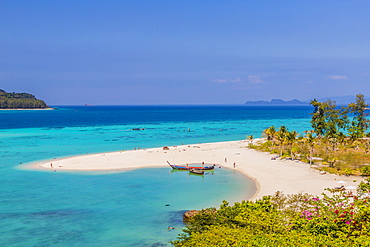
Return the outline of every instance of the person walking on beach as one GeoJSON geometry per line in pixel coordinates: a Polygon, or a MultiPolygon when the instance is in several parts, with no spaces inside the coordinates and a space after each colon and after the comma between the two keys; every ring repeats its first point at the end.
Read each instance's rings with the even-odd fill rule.
{"type": "Polygon", "coordinates": [[[234,161],[233,166],[235,169],[236,167],[236,163],[234,161]]]}

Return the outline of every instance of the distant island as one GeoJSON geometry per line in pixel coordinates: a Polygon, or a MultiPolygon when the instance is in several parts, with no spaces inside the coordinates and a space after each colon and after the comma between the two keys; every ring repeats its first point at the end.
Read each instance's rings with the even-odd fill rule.
{"type": "Polygon", "coordinates": [[[306,102],[300,101],[296,99],[291,100],[289,101],[285,101],[281,99],[273,99],[270,101],[262,101],[264,100],[256,101],[248,101],[244,103],[247,105],[307,105],[310,103],[306,102]]]}
{"type": "MultiPolygon", "coordinates": [[[[270,101],[258,100],[260,101],[248,101],[244,103],[247,105],[309,105],[309,104],[313,98],[311,99],[300,100],[294,99],[289,101],[285,101],[281,99],[273,99],[270,101]]],[[[356,96],[352,95],[348,95],[346,96],[336,96],[321,98],[316,99],[320,102],[321,102],[329,100],[335,101],[337,105],[346,105],[355,101],[356,96]]],[[[370,103],[370,97],[365,96],[365,100],[370,103]]]]}
{"type": "Polygon", "coordinates": [[[37,99],[34,95],[27,93],[14,93],[16,92],[9,93],[5,91],[0,89],[0,109],[51,109],[44,101],[37,99]]]}

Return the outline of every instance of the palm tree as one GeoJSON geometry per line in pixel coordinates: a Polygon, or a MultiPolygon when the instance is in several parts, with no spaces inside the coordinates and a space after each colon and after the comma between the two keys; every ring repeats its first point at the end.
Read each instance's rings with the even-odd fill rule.
{"type": "Polygon", "coordinates": [[[264,130],[263,135],[266,136],[267,140],[270,141],[271,141],[271,152],[274,145],[274,143],[276,136],[277,132],[274,126],[272,126],[264,130]]]}
{"type": "Polygon", "coordinates": [[[286,139],[287,128],[284,126],[282,126],[278,129],[280,130],[276,133],[276,137],[279,142],[280,146],[280,156],[282,156],[283,150],[283,146],[286,139]]]}
{"type": "Polygon", "coordinates": [[[298,132],[297,132],[293,130],[292,132],[286,132],[285,138],[286,142],[290,145],[290,153],[292,159],[293,157],[293,143],[295,142],[297,135],[298,137],[298,132]]]}
{"type": "Polygon", "coordinates": [[[252,145],[253,139],[253,135],[250,135],[246,137],[248,138],[250,142],[249,145],[252,145]]]}
{"type": "Polygon", "coordinates": [[[333,138],[329,138],[329,140],[328,140],[332,147],[332,151],[335,151],[337,146],[339,143],[338,139],[335,137],[331,137],[333,138]]]}
{"type": "Polygon", "coordinates": [[[310,154],[309,164],[311,165],[312,163],[313,154],[315,142],[315,138],[312,134],[312,133],[308,132],[306,136],[305,141],[308,145],[309,146],[310,154]]]}
{"type": "Polygon", "coordinates": [[[337,135],[337,139],[340,145],[345,143],[347,137],[341,130],[337,135]]]}

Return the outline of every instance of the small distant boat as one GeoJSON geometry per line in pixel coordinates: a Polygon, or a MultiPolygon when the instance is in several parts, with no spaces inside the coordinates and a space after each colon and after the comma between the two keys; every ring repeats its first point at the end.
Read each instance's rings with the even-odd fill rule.
{"type": "Polygon", "coordinates": [[[169,166],[176,170],[189,170],[187,171],[194,170],[203,170],[201,171],[208,170],[213,170],[215,166],[216,165],[206,166],[191,166],[191,164],[187,166],[181,165],[174,165],[170,164],[167,160],[167,162],[169,165],[169,166]]]}
{"type": "Polygon", "coordinates": [[[192,173],[200,175],[203,175],[204,174],[204,170],[194,169],[190,169],[189,172],[192,173]]]}
{"type": "Polygon", "coordinates": [[[144,130],[146,128],[133,128],[132,130],[138,131],[139,130],[144,130]]]}

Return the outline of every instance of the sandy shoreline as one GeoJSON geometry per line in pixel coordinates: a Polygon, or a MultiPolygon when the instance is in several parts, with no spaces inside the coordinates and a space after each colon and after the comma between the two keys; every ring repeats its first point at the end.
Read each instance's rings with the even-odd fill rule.
{"type": "Polygon", "coordinates": [[[235,141],[197,144],[178,146],[170,146],[168,151],[161,148],[156,148],[106,153],[92,154],[52,160],[23,166],[22,168],[29,169],[45,169],[59,171],[95,171],[131,169],[147,167],[160,167],[168,166],[166,161],[177,164],[196,163],[202,162],[220,165],[228,168],[235,169],[254,179],[258,189],[253,198],[244,198],[247,199],[256,199],[261,198],[266,195],[270,195],[280,190],[286,194],[304,192],[315,195],[321,194],[325,188],[339,186],[338,181],[343,180],[347,182],[344,186],[357,186],[362,179],[358,177],[348,177],[329,174],[322,175],[318,171],[313,169],[307,164],[295,161],[279,160],[271,160],[272,155],[255,151],[247,148],[249,141],[244,140],[240,141],[235,141]],[[234,168],[234,162],[237,166],[234,168]]]}
{"type": "Polygon", "coordinates": [[[30,109],[26,108],[15,108],[13,109],[0,109],[0,110],[5,111],[10,111],[14,110],[18,111],[29,110],[35,111],[33,110],[55,110],[55,108],[28,108],[30,109]]]}

